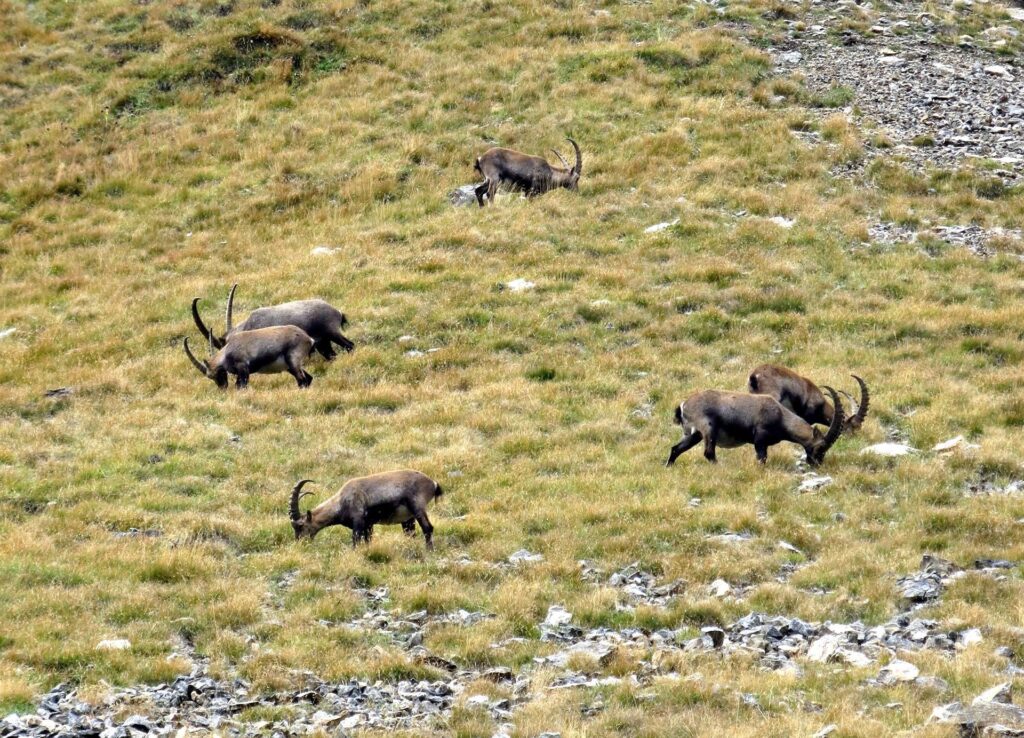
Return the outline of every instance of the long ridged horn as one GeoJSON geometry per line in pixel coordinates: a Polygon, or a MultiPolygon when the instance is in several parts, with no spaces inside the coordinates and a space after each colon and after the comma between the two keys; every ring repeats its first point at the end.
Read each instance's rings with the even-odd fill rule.
{"type": "Polygon", "coordinates": [[[225,337],[231,332],[232,328],[233,306],[234,295],[238,285],[236,282],[232,287],[229,293],[226,310],[226,314],[225,321],[226,319],[225,337]]]}
{"type": "Polygon", "coordinates": [[[870,403],[870,394],[866,383],[863,379],[856,375],[851,375],[860,386],[861,392],[860,401],[856,413],[851,417],[846,420],[846,429],[855,431],[860,428],[866,418],[870,403]]]}
{"type": "Polygon", "coordinates": [[[303,486],[308,483],[313,483],[315,480],[303,479],[296,484],[291,493],[290,504],[290,517],[292,521],[298,521],[301,517],[299,507],[299,500],[303,497],[313,493],[307,492],[300,494],[303,486]]]}
{"type": "Polygon", "coordinates": [[[551,150],[560,161],[563,167],[568,171],[570,168],[567,162],[557,149],[553,149],[551,150]]]}
{"type": "Polygon", "coordinates": [[[823,444],[819,452],[822,457],[833,445],[842,433],[845,415],[840,398],[836,390],[828,386],[822,387],[828,391],[832,398],[834,410],[832,422],[823,440],[823,444]]]}
{"type": "Polygon", "coordinates": [[[565,139],[569,141],[575,150],[576,158],[576,162],[573,169],[579,176],[582,172],[582,157],[580,149],[577,143],[573,139],[569,138],[565,139]]]}
{"type": "Polygon", "coordinates": [[[190,360],[200,373],[205,376],[209,376],[209,366],[204,362],[200,362],[194,355],[189,346],[188,339],[187,336],[184,340],[184,350],[190,360]]]}
{"type": "Polygon", "coordinates": [[[197,297],[193,299],[191,309],[194,322],[196,326],[206,340],[210,340],[212,333],[203,322],[201,318],[197,306],[201,299],[197,297]]]}

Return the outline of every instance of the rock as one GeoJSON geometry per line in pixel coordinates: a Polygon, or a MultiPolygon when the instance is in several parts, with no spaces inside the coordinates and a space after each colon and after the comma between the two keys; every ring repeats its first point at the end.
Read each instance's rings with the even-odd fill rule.
{"type": "Polygon", "coordinates": [[[708,626],[701,629],[702,636],[710,639],[713,648],[717,649],[722,647],[725,641],[726,634],[721,628],[713,626],[708,626]]]}
{"type": "Polygon", "coordinates": [[[105,639],[107,640],[102,640],[95,646],[95,650],[127,650],[131,648],[131,642],[126,639],[105,639]]]}
{"type": "Polygon", "coordinates": [[[965,440],[961,434],[953,438],[935,445],[930,449],[934,452],[943,452],[952,450],[965,440]]]}
{"type": "Polygon", "coordinates": [[[961,735],[966,737],[981,736],[999,736],[1024,735],[1024,709],[1012,705],[994,702],[965,706],[957,702],[934,708],[928,722],[957,724],[961,726],[961,735]]]}
{"type": "Polygon", "coordinates": [[[465,703],[467,707],[481,707],[485,708],[489,706],[490,702],[490,698],[485,695],[473,695],[468,698],[465,703]]]}
{"type": "Polygon", "coordinates": [[[475,192],[475,183],[461,186],[449,193],[449,203],[455,207],[461,207],[474,205],[478,204],[475,192]]]}
{"type": "Polygon", "coordinates": [[[957,645],[960,648],[965,648],[982,643],[984,639],[982,634],[979,628],[972,628],[963,631],[958,634],[957,645]]]}
{"type": "Polygon", "coordinates": [[[834,479],[830,476],[820,476],[812,474],[806,477],[799,485],[797,491],[802,493],[815,491],[824,487],[832,483],[834,479]]]}
{"type": "Polygon", "coordinates": [[[742,533],[730,533],[711,535],[707,537],[709,540],[721,543],[734,544],[745,543],[753,539],[753,535],[749,533],[744,532],[742,533]]]}
{"type": "Polygon", "coordinates": [[[1009,17],[1015,20],[1024,22],[1024,8],[1006,8],[1006,12],[1009,17]]]}
{"type": "Polygon", "coordinates": [[[791,229],[795,224],[795,220],[789,219],[782,216],[775,216],[767,219],[768,221],[782,228],[787,229],[791,229]]]}
{"type": "Polygon", "coordinates": [[[834,724],[830,724],[817,731],[813,736],[813,738],[825,738],[833,733],[838,730],[838,726],[834,724]]]}
{"type": "Polygon", "coordinates": [[[724,580],[720,579],[716,579],[712,583],[708,585],[708,591],[711,596],[721,598],[730,594],[733,590],[732,586],[724,580]]]}
{"type": "Polygon", "coordinates": [[[569,624],[572,620],[572,614],[559,605],[553,605],[549,607],[545,620],[542,625],[555,628],[560,626],[569,624]]]}
{"type": "Polygon", "coordinates": [[[681,220],[677,218],[669,222],[663,222],[652,225],[644,229],[644,233],[650,234],[654,233],[658,233],[678,224],[681,220]]]}
{"type": "Polygon", "coordinates": [[[520,549],[509,556],[508,559],[509,563],[515,564],[528,563],[536,563],[544,560],[544,555],[532,553],[524,549],[520,549]]]}
{"type": "Polygon", "coordinates": [[[69,396],[73,394],[73,389],[68,387],[58,387],[60,388],[49,389],[44,392],[44,396],[51,399],[65,397],[69,396]]]}
{"type": "Polygon", "coordinates": [[[841,641],[838,635],[824,635],[810,644],[807,653],[807,660],[818,663],[825,663],[831,660],[839,649],[841,641]]]}
{"type": "Polygon", "coordinates": [[[1000,65],[988,65],[984,67],[984,71],[989,74],[1001,77],[1008,82],[1014,81],[1015,77],[1006,66],[1000,65]]]}
{"type": "Polygon", "coordinates": [[[778,541],[777,547],[791,553],[795,553],[800,555],[804,555],[802,551],[796,547],[789,543],[785,541],[778,541]]]}
{"type": "Polygon", "coordinates": [[[535,287],[535,283],[521,278],[518,278],[505,284],[505,286],[509,291],[517,293],[533,289],[535,287]]]}
{"type": "Polygon", "coordinates": [[[895,658],[880,670],[877,679],[878,683],[884,685],[891,685],[903,682],[911,682],[918,678],[920,671],[915,665],[895,658]]]}
{"type": "Polygon", "coordinates": [[[972,700],[972,705],[980,705],[990,703],[1012,704],[1012,682],[1003,682],[983,692],[972,700]]]}
{"type": "Polygon", "coordinates": [[[318,246],[313,248],[310,252],[311,255],[320,256],[327,256],[332,255],[340,250],[340,248],[335,248],[324,246],[318,246]]]}
{"type": "Polygon", "coordinates": [[[13,327],[0,330],[0,339],[4,339],[10,336],[16,332],[18,328],[13,327]]]}
{"type": "Polygon", "coordinates": [[[918,452],[918,450],[905,444],[897,443],[885,442],[866,447],[860,450],[860,455],[870,454],[885,457],[897,457],[909,455],[918,452]]]}
{"type": "Polygon", "coordinates": [[[835,655],[836,659],[855,667],[865,667],[870,665],[872,661],[868,656],[856,650],[843,648],[837,650],[835,655]]]}
{"type": "Polygon", "coordinates": [[[927,602],[938,598],[944,589],[940,577],[936,574],[922,573],[902,578],[898,582],[902,596],[912,602],[927,602]]]}

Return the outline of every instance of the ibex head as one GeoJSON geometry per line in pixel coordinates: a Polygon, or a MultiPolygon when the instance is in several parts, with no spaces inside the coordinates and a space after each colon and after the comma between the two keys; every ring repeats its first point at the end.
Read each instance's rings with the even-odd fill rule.
{"type": "MultiPolygon", "coordinates": [[[[214,381],[220,389],[226,389],[228,386],[228,374],[225,368],[215,361],[212,367],[209,361],[201,361],[196,358],[189,347],[187,336],[184,340],[184,350],[191,362],[201,374],[214,381]]],[[[210,356],[214,359],[214,343],[211,335],[210,342],[210,356]]]]}
{"type": "Polygon", "coordinates": [[[224,335],[219,337],[213,334],[212,330],[204,324],[199,314],[198,305],[200,298],[194,298],[192,302],[192,313],[195,324],[200,332],[211,344],[214,348],[219,349],[225,345],[227,337],[230,333],[233,327],[232,323],[233,311],[233,298],[238,285],[236,283],[232,287],[229,293],[225,315],[226,325],[224,335]]]}
{"type": "Polygon", "coordinates": [[[832,397],[834,410],[833,419],[826,433],[822,434],[816,427],[812,426],[814,441],[812,447],[807,450],[807,462],[813,465],[819,465],[823,460],[825,455],[834,444],[841,434],[844,428],[844,410],[838,394],[835,389],[828,386],[822,386],[832,397]]]}
{"type": "Polygon", "coordinates": [[[305,516],[301,515],[299,508],[299,501],[302,497],[313,494],[310,492],[301,492],[303,486],[308,483],[313,483],[313,480],[303,479],[296,484],[291,493],[289,514],[292,526],[295,533],[296,540],[306,537],[313,539],[318,531],[313,525],[312,512],[307,510],[305,516]]]}
{"type": "Polygon", "coordinates": [[[556,172],[561,175],[558,179],[557,183],[561,186],[574,191],[578,189],[578,182],[582,172],[582,158],[580,149],[577,143],[571,138],[567,138],[575,150],[576,158],[575,165],[571,168],[565,159],[557,150],[553,149],[553,153],[557,156],[565,170],[561,172],[556,172]]]}

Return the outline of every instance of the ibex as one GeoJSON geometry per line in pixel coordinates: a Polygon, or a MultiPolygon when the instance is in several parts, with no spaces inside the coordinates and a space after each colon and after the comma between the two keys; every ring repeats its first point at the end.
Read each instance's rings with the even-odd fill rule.
{"type": "Polygon", "coordinates": [[[835,409],[832,421],[825,435],[771,397],[766,396],[711,390],[695,393],[684,401],[675,411],[675,422],[683,427],[684,435],[681,441],[672,447],[666,466],[671,466],[677,457],[703,440],[705,458],[712,462],[716,461],[716,446],[732,448],[747,444],[754,445],[757,458],[762,464],[767,462],[767,448],[786,440],[804,446],[808,464],[816,466],[822,462],[825,455],[841,434],[844,415],[841,403],[835,390],[825,386],[833,398],[835,409]]]}
{"type": "MultiPolygon", "coordinates": [[[[833,417],[833,407],[826,400],[820,389],[810,380],[784,367],[769,364],[765,364],[754,369],[748,377],[748,388],[751,393],[770,396],[809,423],[814,424],[831,425],[833,417]]],[[[847,417],[843,429],[845,431],[855,431],[861,427],[866,417],[870,401],[869,389],[863,379],[856,375],[851,375],[860,386],[861,396],[856,412],[851,416],[847,417]]]]}
{"type": "Polygon", "coordinates": [[[210,347],[211,358],[208,362],[196,359],[189,346],[187,337],[184,341],[185,353],[200,373],[216,382],[221,389],[228,388],[228,374],[236,375],[236,388],[241,389],[247,387],[250,373],[276,373],[287,371],[295,378],[300,388],[308,387],[314,379],[303,368],[314,346],[314,340],[300,328],[292,325],[285,325],[246,331],[233,332],[221,349],[214,354],[214,346],[212,340],[210,347]]]}
{"type": "Polygon", "coordinates": [[[414,522],[418,523],[423,532],[428,550],[433,548],[432,539],[433,528],[427,515],[427,505],[433,499],[441,496],[443,492],[439,484],[420,472],[411,470],[398,470],[351,479],[333,496],[302,515],[299,509],[299,500],[311,492],[302,492],[302,487],[313,480],[304,479],[298,482],[291,492],[290,517],[296,540],[305,537],[313,539],[320,530],[328,526],[341,525],[351,529],[353,548],[362,540],[369,543],[375,524],[401,524],[407,534],[414,535],[414,522]]]}
{"type": "Polygon", "coordinates": [[[245,321],[236,327],[232,326],[234,296],[238,285],[234,284],[230,290],[225,315],[226,322],[225,335],[218,337],[203,323],[198,311],[199,298],[193,298],[192,313],[195,324],[206,340],[212,343],[215,348],[222,348],[227,340],[234,332],[247,331],[275,326],[293,325],[300,328],[313,338],[315,350],[330,362],[336,355],[331,343],[339,344],[346,351],[352,351],[355,344],[341,333],[341,329],[348,323],[344,314],[323,300],[317,299],[294,301],[254,310],[245,321]]]}
{"type": "Polygon", "coordinates": [[[576,191],[582,170],[582,156],[578,145],[572,138],[568,139],[576,153],[576,164],[571,168],[556,149],[555,153],[564,168],[552,167],[544,157],[529,155],[506,148],[492,148],[476,159],[474,167],[484,178],[484,182],[474,189],[480,207],[484,207],[484,195],[492,202],[499,187],[523,191],[528,198],[561,187],[576,191]]]}

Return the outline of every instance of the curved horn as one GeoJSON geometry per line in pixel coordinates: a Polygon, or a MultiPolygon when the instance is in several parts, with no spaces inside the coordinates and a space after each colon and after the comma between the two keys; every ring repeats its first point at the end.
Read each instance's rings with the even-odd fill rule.
{"type": "Polygon", "coordinates": [[[302,497],[313,493],[309,492],[300,494],[303,486],[308,483],[313,483],[314,480],[307,479],[303,479],[296,484],[291,493],[290,504],[290,519],[296,521],[300,519],[299,505],[299,501],[302,497]]]}
{"type": "Polygon", "coordinates": [[[580,149],[577,143],[571,138],[567,138],[566,140],[569,141],[575,150],[576,158],[576,162],[573,169],[579,176],[582,172],[582,157],[580,149]]]}
{"type": "Polygon", "coordinates": [[[550,149],[560,161],[563,167],[567,170],[571,169],[568,164],[562,155],[555,149],[550,149]]]}
{"type": "Polygon", "coordinates": [[[866,383],[863,379],[856,375],[850,375],[856,380],[860,387],[861,393],[860,401],[855,415],[846,420],[846,428],[852,430],[856,430],[860,428],[867,415],[870,403],[870,394],[866,383]]]}
{"type": "Polygon", "coordinates": [[[195,357],[190,348],[188,342],[187,336],[184,340],[184,350],[190,360],[200,373],[206,376],[210,375],[208,366],[205,362],[201,362],[195,357]]]}
{"type": "Polygon", "coordinates": [[[828,391],[832,398],[834,410],[833,419],[825,436],[819,453],[821,457],[830,449],[842,433],[844,422],[844,412],[841,400],[836,390],[828,386],[822,387],[828,391]]]}
{"type": "Polygon", "coordinates": [[[197,306],[201,299],[197,297],[193,299],[191,308],[193,319],[198,329],[206,340],[210,340],[212,336],[211,331],[206,327],[201,318],[197,306]]]}
{"type": "Polygon", "coordinates": [[[236,282],[232,287],[229,293],[226,310],[226,314],[225,321],[226,319],[225,337],[231,332],[232,328],[233,306],[234,295],[238,285],[236,282]]]}

